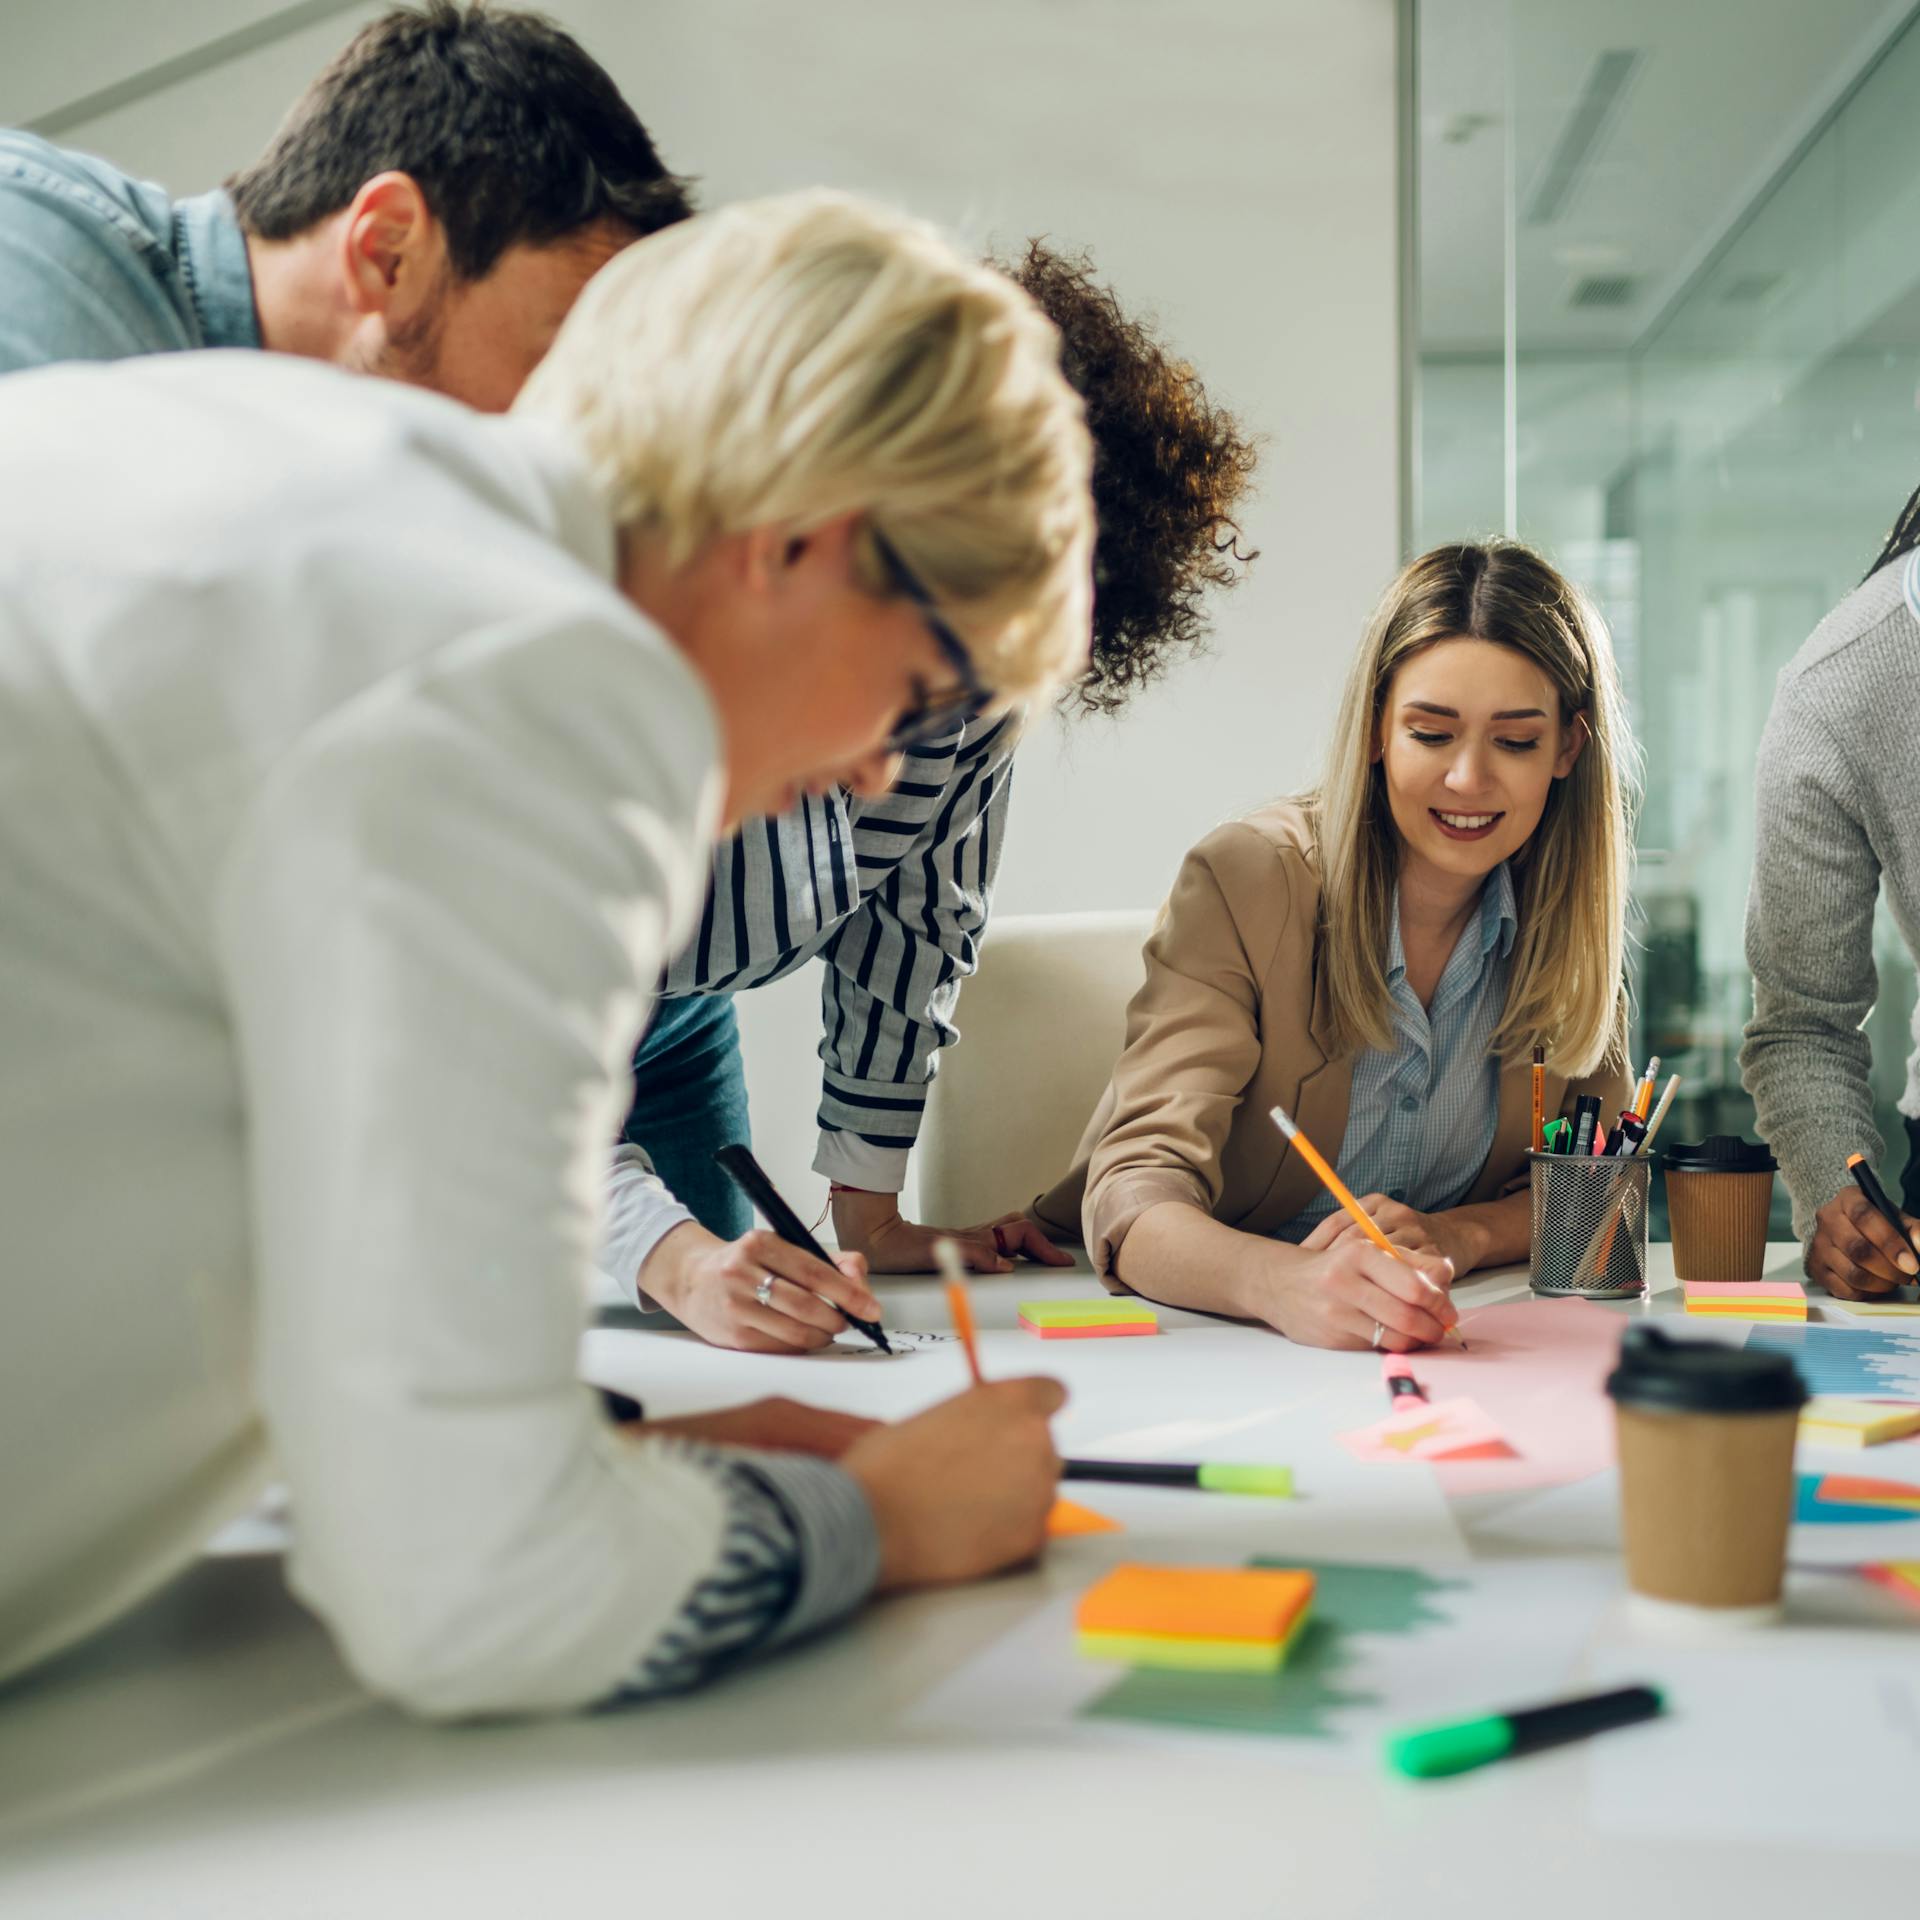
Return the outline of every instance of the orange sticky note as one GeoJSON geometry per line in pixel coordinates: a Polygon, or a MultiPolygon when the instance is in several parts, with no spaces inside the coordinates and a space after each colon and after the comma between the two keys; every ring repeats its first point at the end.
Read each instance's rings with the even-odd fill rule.
{"type": "Polygon", "coordinates": [[[1861,1570],[1867,1578],[1881,1584],[1916,1606],[1920,1606],[1920,1562],[1882,1563],[1864,1566],[1861,1570]]]}
{"type": "Polygon", "coordinates": [[[1082,1595],[1074,1620],[1081,1633],[1128,1635],[1159,1634],[1226,1639],[1277,1641],[1284,1638],[1299,1613],[1311,1603],[1313,1576],[1302,1571],[1268,1569],[1163,1567],[1129,1563],[1116,1568],[1082,1595]]]}
{"type": "Polygon", "coordinates": [[[1047,1531],[1051,1538],[1123,1531],[1122,1523],[1068,1499],[1056,1499],[1048,1516],[1047,1531]]]}

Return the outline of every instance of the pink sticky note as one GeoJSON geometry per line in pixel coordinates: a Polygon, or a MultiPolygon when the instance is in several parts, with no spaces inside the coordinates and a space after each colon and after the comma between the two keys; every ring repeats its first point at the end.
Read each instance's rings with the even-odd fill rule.
{"type": "Polygon", "coordinates": [[[1517,1457],[1449,1458],[1435,1464],[1436,1479],[1448,1495],[1512,1491],[1565,1484],[1605,1470],[1614,1460],[1613,1414],[1603,1384],[1618,1355],[1622,1321],[1603,1308],[1579,1298],[1526,1300],[1473,1310],[1459,1293],[1465,1349],[1449,1345],[1418,1354],[1413,1364],[1434,1402],[1465,1394],[1483,1406],[1517,1457]]]}
{"type": "Polygon", "coordinates": [[[1432,1404],[1410,1400],[1374,1425],[1339,1436],[1343,1445],[1359,1459],[1375,1462],[1506,1459],[1514,1457],[1514,1450],[1492,1418],[1473,1399],[1457,1398],[1432,1404]]]}

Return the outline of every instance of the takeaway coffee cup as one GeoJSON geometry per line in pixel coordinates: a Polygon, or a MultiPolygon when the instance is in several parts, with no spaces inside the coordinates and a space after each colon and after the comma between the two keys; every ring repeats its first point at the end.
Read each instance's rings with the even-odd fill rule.
{"type": "Polygon", "coordinates": [[[1615,1405],[1628,1581],[1644,1615],[1753,1625],[1778,1616],[1794,1488],[1793,1455],[1798,1414],[1808,1394],[1788,1354],[1675,1339],[1653,1323],[1630,1326],[1606,1388],[1615,1405]]]}
{"type": "Polygon", "coordinates": [[[1694,1145],[1670,1146],[1662,1152],[1676,1278],[1685,1281],[1722,1282],[1757,1280],[1762,1274],[1776,1161],[1766,1146],[1719,1134],[1694,1145]]]}

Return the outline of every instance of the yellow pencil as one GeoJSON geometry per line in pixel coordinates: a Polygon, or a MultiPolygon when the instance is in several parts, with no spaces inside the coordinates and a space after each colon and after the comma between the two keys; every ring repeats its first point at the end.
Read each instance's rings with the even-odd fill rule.
{"type": "MultiPolygon", "coordinates": [[[[1301,1154],[1332,1196],[1373,1244],[1398,1262],[1411,1266],[1404,1251],[1388,1239],[1314,1145],[1283,1108],[1275,1106],[1270,1115],[1286,1137],[1301,1154]]],[[[1444,1333],[1459,1340],[1463,1350],[1466,1345],[1456,1323],[1444,1333]]]]}
{"type": "Polygon", "coordinates": [[[951,1317],[964,1351],[973,1382],[977,1386],[985,1382],[978,1356],[976,1332],[959,1249],[951,1239],[943,1238],[934,1243],[932,1250],[937,1264],[945,1280],[945,1291],[951,1317]]]}

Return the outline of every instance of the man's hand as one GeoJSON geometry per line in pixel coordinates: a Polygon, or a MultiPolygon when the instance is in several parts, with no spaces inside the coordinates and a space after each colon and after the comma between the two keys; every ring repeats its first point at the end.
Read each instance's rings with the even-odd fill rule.
{"type": "Polygon", "coordinates": [[[988,1223],[963,1229],[913,1225],[900,1216],[896,1195],[841,1189],[831,1195],[836,1240],[842,1248],[864,1254],[869,1271],[895,1273],[937,1271],[932,1245],[942,1238],[954,1240],[966,1269],[983,1272],[1006,1272],[1018,1257],[1053,1266],[1073,1266],[1072,1255],[1056,1247],[1023,1213],[1010,1213],[988,1223]]]}
{"type": "Polygon", "coordinates": [[[864,1282],[868,1263],[857,1253],[843,1253],[831,1267],[762,1229],[725,1243],[694,1222],[683,1222],[660,1240],[640,1268],[640,1289],[712,1344],[763,1353],[804,1352],[826,1347],[846,1328],[846,1322],[828,1301],[837,1302],[855,1317],[878,1320],[882,1310],[864,1282]],[[776,1276],[765,1303],[758,1298],[757,1291],[768,1276],[776,1276]]]}
{"type": "MultiPolygon", "coordinates": [[[[1359,1197],[1362,1208],[1392,1243],[1412,1251],[1442,1256],[1450,1262],[1454,1278],[1462,1277],[1479,1265],[1485,1249],[1485,1235],[1451,1211],[1432,1214],[1422,1213],[1380,1192],[1359,1197]]],[[[1365,1237],[1343,1208],[1337,1207],[1299,1243],[1304,1251],[1321,1251],[1339,1244],[1349,1236],[1365,1237]]]]}
{"type": "Polygon", "coordinates": [[[781,1397],[770,1397],[716,1412],[636,1423],[623,1429],[623,1437],[642,1439],[663,1436],[701,1440],[717,1445],[803,1453],[837,1461],[863,1435],[875,1429],[880,1422],[854,1415],[810,1406],[781,1397]]]}
{"type": "Polygon", "coordinates": [[[1252,1303],[1261,1317],[1294,1340],[1316,1346],[1404,1352],[1437,1345],[1459,1317],[1448,1292],[1453,1273],[1445,1257],[1419,1251],[1402,1260],[1383,1253],[1357,1231],[1315,1251],[1275,1248],[1270,1277],[1258,1290],[1252,1303]]]}
{"type": "MultiPolygon", "coordinates": [[[[1912,1282],[1920,1273],[1920,1259],[1851,1182],[1816,1212],[1815,1231],[1807,1254],[1806,1273],[1840,1299],[1871,1298],[1912,1282]]],[[[1911,1215],[1901,1215],[1910,1233],[1917,1224],[1911,1215]]]]}
{"type": "Polygon", "coordinates": [[[1065,1402],[1065,1391],[1056,1380],[1029,1378],[978,1386],[913,1418],[866,1435],[850,1447],[840,1463],[861,1485],[872,1507],[881,1541],[881,1591],[970,1580],[1035,1557],[1042,1547],[1060,1468],[1047,1423],[1065,1402]]]}

